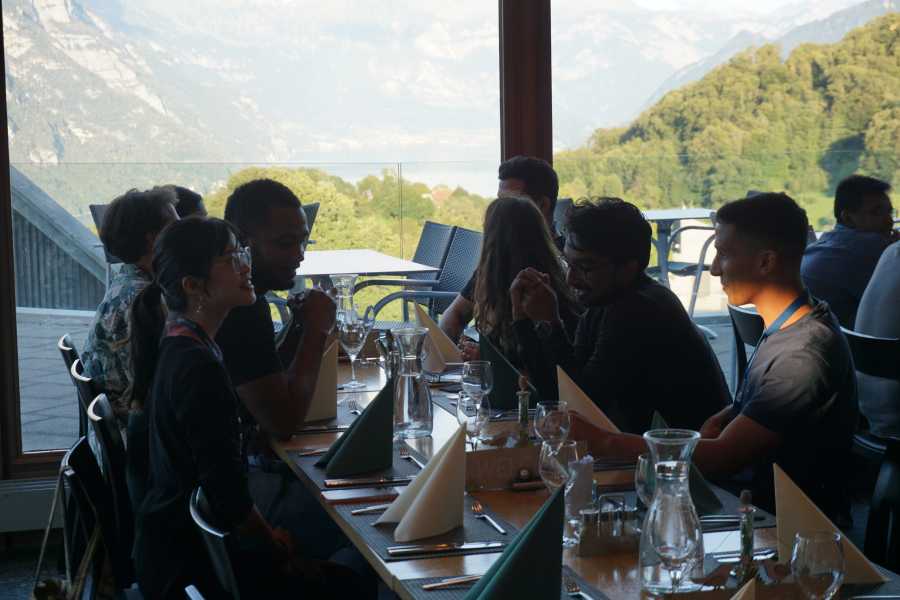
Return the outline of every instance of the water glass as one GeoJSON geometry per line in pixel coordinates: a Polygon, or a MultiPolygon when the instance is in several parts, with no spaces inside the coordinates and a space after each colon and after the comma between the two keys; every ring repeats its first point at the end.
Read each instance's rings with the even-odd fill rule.
{"type": "Polygon", "coordinates": [[[558,447],[566,441],[571,427],[571,419],[565,401],[558,402],[539,402],[536,407],[534,422],[534,429],[536,436],[546,442],[558,447]]]}
{"type": "Polygon", "coordinates": [[[478,438],[482,430],[489,420],[491,411],[489,402],[486,397],[476,398],[461,393],[457,402],[457,419],[459,423],[465,427],[465,432],[468,439],[472,446],[472,450],[475,451],[478,438]]]}
{"type": "Polygon", "coordinates": [[[463,393],[474,399],[480,399],[488,395],[493,388],[493,375],[491,363],[488,361],[482,361],[469,361],[464,363],[461,378],[461,385],[463,393]]]}
{"type": "Polygon", "coordinates": [[[796,533],[791,560],[791,570],[795,580],[808,599],[812,600],[828,600],[834,597],[840,587],[845,575],[845,565],[841,534],[832,532],[816,532],[809,534],[796,533]]]}
{"type": "Polygon", "coordinates": [[[652,502],[655,489],[655,468],[650,454],[641,454],[638,458],[635,473],[635,488],[638,498],[645,508],[649,508],[652,502]]]}

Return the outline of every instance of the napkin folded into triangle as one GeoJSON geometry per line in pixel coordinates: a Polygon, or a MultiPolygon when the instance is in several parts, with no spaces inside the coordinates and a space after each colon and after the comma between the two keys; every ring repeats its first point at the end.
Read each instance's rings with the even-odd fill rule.
{"type": "MultiPolygon", "coordinates": [[[[517,393],[519,389],[520,373],[496,345],[491,341],[487,335],[481,335],[479,339],[480,358],[491,363],[493,375],[493,388],[490,394],[491,409],[518,409],[518,400],[517,393]]],[[[529,381],[528,388],[531,393],[530,398],[530,406],[534,407],[541,399],[536,389],[529,381]]]]}
{"type": "Polygon", "coordinates": [[[317,382],[306,418],[306,422],[334,419],[337,415],[337,374],[338,342],[333,340],[322,355],[317,382]]]}
{"type": "Polygon", "coordinates": [[[424,366],[425,370],[431,373],[441,373],[446,370],[448,363],[461,363],[462,359],[459,349],[456,345],[418,303],[414,303],[417,320],[420,326],[425,327],[428,331],[427,337],[424,344],[425,356],[424,366]]]}
{"type": "Polygon", "coordinates": [[[314,464],[318,467],[325,468],[327,476],[335,478],[346,477],[390,468],[393,463],[393,409],[394,381],[392,377],[342,436],[332,444],[327,453],[314,464]]]}
{"type": "Polygon", "coordinates": [[[457,431],[429,461],[424,468],[393,502],[375,523],[397,523],[393,538],[398,542],[408,542],[445,533],[463,525],[465,482],[465,428],[459,427],[457,431]]]}
{"type": "MultiPolygon", "coordinates": [[[[701,515],[715,514],[722,510],[723,506],[722,502],[714,492],[697,467],[692,463],[690,467],[689,476],[689,487],[693,503],[697,511],[701,515]]],[[[651,422],[651,429],[667,429],[668,425],[662,416],[655,410],[651,422]]]]}
{"type": "Polygon", "coordinates": [[[754,578],[745,584],[736,594],[732,596],[731,600],[755,600],[756,596],[756,579],[754,578]]]}
{"type": "Polygon", "coordinates": [[[466,596],[464,600],[497,600],[509,598],[559,598],[562,582],[562,541],[564,513],[564,486],[559,488],[531,519],[466,596]]]}
{"type": "MultiPolygon", "coordinates": [[[[820,531],[840,533],[840,531],[803,492],[777,464],[774,464],[774,486],[776,505],[776,517],[779,561],[784,562],[790,561],[795,535],[799,533],[809,533],[820,531]]],[[[856,584],[882,583],[888,580],[844,534],[841,535],[845,564],[845,583],[856,584]]]]}
{"type": "Polygon", "coordinates": [[[593,425],[599,428],[616,433],[621,431],[568,375],[561,367],[557,366],[557,372],[559,400],[567,403],[569,410],[573,410],[593,425]]]}

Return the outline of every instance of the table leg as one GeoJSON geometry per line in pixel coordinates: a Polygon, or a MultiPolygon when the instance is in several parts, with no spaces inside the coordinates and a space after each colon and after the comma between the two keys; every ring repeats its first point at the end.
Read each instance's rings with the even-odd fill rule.
{"type": "Polygon", "coordinates": [[[659,271],[659,280],[666,288],[670,287],[668,269],[668,256],[672,223],[671,221],[657,221],[657,247],[659,271]]]}

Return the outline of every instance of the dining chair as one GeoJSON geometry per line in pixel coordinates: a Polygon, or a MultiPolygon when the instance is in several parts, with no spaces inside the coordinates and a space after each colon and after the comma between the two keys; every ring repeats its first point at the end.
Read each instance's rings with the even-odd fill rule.
{"type": "MultiPolygon", "coordinates": [[[[301,205],[305,215],[309,234],[312,235],[313,228],[320,205],[318,202],[308,203],[301,205]]],[[[310,239],[308,243],[311,244],[315,244],[314,240],[310,239]]]]}
{"type": "Polygon", "coordinates": [[[73,497],[83,530],[88,540],[94,528],[98,528],[101,541],[100,550],[94,555],[93,581],[98,582],[105,562],[109,563],[118,595],[128,598],[141,598],[139,591],[132,587],[134,580],[130,546],[124,547],[120,544],[116,531],[112,496],[85,437],[81,437],[64,456],[62,461],[63,477],[73,497]]]}
{"type": "Polygon", "coordinates": [[[77,390],[79,403],[81,408],[81,412],[84,412],[86,419],[88,408],[96,395],[95,387],[90,377],[84,375],[83,363],[80,358],[76,358],[71,364],[69,368],[69,374],[71,379],[77,390]]]}
{"type": "Polygon", "coordinates": [[[558,235],[565,235],[565,224],[569,213],[574,203],[572,198],[558,198],[554,209],[553,218],[553,228],[558,235]]]}
{"type": "Polygon", "coordinates": [[[885,442],[885,450],[870,503],[865,535],[864,553],[869,559],[886,568],[896,572],[900,567],[900,440],[888,438],[885,442]]]}
{"type": "Polygon", "coordinates": [[[200,532],[216,577],[223,591],[235,600],[239,600],[240,596],[238,584],[233,570],[226,542],[229,533],[217,524],[212,514],[207,500],[201,487],[197,487],[191,494],[190,503],[190,513],[193,520],[200,532]]]}
{"type": "Polygon", "coordinates": [[[130,552],[134,537],[134,521],[133,510],[126,480],[126,466],[127,462],[126,449],[118,422],[106,395],[101,393],[89,405],[87,413],[99,444],[103,476],[109,490],[116,547],[125,552],[130,561],[130,552]]]}
{"type": "Polygon", "coordinates": [[[190,585],[185,588],[185,594],[189,600],[205,600],[204,596],[201,593],[194,585],[190,585]]]}
{"type": "MultiPolygon", "coordinates": [[[[90,204],[89,208],[95,227],[99,236],[102,227],[105,214],[109,204],[90,204]]],[[[108,289],[111,278],[112,265],[117,264],[121,264],[123,261],[108,252],[102,242],[96,245],[103,248],[105,259],[107,264],[106,269],[106,286],[108,289]]]]}
{"type": "Polygon", "coordinates": [[[733,359],[732,363],[733,369],[732,377],[735,393],[743,381],[747,367],[747,361],[746,346],[757,347],[765,328],[762,317],[754,310],[728,304],[728,310],[733,329],[734,338],[733,359]]]}
{"type": "MultiPolygon", "coordinates": [[[[79,359],[79,355],[71,338],[67,332],[58,341],[57,346],[65,365],[67,373],[71,379],[71,371],[73,363],[79,359]]],[[[76,399],[78,402],[79,432],[79,436],[87,435],[88,423],[86,412],[77,396],[78,392],[76,385],[76,399]]]]}

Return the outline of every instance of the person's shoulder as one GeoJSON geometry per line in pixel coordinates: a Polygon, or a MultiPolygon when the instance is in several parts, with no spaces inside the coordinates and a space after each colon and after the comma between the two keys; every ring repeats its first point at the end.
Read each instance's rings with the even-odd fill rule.
{"type": "Polygon", "coordinates": [[[194,370],[199,368],[212,367],[221,368],[221,364],[211,350],[203,342],[184,335],[164,336],[160,346],[160,362],[171,363],[180,370],[194,370]]]}
{"type": "Polygon", "coordinates": [[[240,336],[244,335],[250,330],[256,331],[264,322],[271,327],[272,319],[268,303],[264,295],[259,295],[254,303],[249,305],[236,307],[231,310],[220,328],[217,338],[230,337],[236,335],[240,336]]]}
{"type": "Polygon", "coordinates": [[[786,357],[797,357],[811,365],[840,366],[840,362],[849,362],[850,358],[849,347],[836,318],[829,308],[827,302],[817,301],[811,312],[793,325],[785,329],[780,344],[772,344],[786,357]]]}
{"type": "Polygon", "coordinates": [[[683,315],[688,320],[682,304],[675,294],[668,288],[648,276],[642,274],[634,287],[616,303],[616,312],[622,315],[630,315],[645,323],[663,321],[670,323],[676,318],[683,315]]]}

